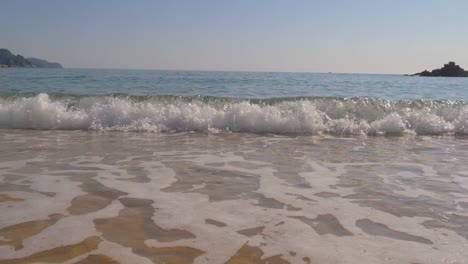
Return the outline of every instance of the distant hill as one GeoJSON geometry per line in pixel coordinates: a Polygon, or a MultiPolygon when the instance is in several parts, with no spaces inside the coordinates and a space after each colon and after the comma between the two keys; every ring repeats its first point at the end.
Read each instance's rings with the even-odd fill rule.
{"type": "Polygon", "coordinates": [[[430,72],[426,70],[422,72],[414,74],[415,75],[419,76],[434,77],[468,77],[468,71],[466,71],[454,62],[448,62],[450,63],[444,65],[442,68],[433,70],[430,72]]]}
{"type": "Polygon", "coordinates": [[[20,55],[13,55],[9,50],[5,49],[0,49],[0,65],[4,67],[32,67],[32,64],[22,56],[20,55]]]}
{"type": "Polygon", "coordinates": [[[38,68],[63,68],[63,66],[58,63],[51,63],[45,60],[33,58],[29,58],[27,59],[20,55],[15,55],[11,53],[8,49],[0,49],[0,67],[15,67],[38,68]]]}
{"type": "Polygon", "coordinates": [[[27,58],[27,62],[28,61],[31,63],[32,67],[41,68],[62,68],[64,67],[60,64],[55,62],[49,62],[45,60],[34,58],[27,58]]]}

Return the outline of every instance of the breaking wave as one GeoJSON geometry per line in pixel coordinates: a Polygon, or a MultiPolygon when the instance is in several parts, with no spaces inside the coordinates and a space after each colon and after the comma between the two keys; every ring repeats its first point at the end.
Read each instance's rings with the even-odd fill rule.
{"type": "Polygon", "coordinates": [[[229,98],[164,96],[131,96],[123,94],[96,96],[84,96],[60,94],[44,94],[1,94],[0,99],[0,128],[7,129],[77,130],[180,132],[244,132],[290,134],[316,134],[325,133],[339,135],[365,134],[370,135],[400,135],[408,133],[422,135],[468,135],[468,105],[465,101],[445,100],[386,100],[382,99],[317,97],[260,99],[250,100],[229,98]]]}

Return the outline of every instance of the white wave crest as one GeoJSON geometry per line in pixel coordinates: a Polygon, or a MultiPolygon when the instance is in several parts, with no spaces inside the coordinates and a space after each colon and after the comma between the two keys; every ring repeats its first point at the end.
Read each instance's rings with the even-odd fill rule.
{"type": "Polygon", "coordinates": [[[357,104],[353,102],[339,102],[340,107],[334,108],[329,104],[307,100],[285,101],[270,105],[256,104],[246,101],[212,104],[200,101],[190,102],[178,100],[172,102],[146,101],[137,102],[127,98],[106,97],[102,98],[85,97],[72,106],[65,99],[53,100],[46,94],[38,94],[37,96],[25,98],[0,100],[0,128],[41,129],[84,130],[152,131],[157,132],[186,132],[190,131],[213,132],[239,132],[307,134],[328,133],[340,135],[359,134],[402,134],[406,133],[427,134],[468,134],[468,106],[446,110],[447,115],[430,109],[393,108],[389,111],[377,112],[364,103],[357,104]]]}

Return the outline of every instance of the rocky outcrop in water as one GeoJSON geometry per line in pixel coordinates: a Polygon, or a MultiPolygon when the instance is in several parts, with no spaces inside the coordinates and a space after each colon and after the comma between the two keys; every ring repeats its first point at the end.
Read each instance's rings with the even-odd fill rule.
{"type": "Polygon", "coordinates": [[[444,65],[444,67],[430,71],[430,72],[426,70],[422,72],[414,74],[414,75],[418,76],[435,77],[468,77],[468,71],[466,71],[458,65],[455,64],[455,62],[448,62],[450,63],[444,65]]]}
{"type": "Polygon", "coordinates": [[[45,60],[34,58],[27,58],[27,59],[20,55],[15,55],[11,53],[8,49],[0,49],[0,67],[12,67],[35,68],[63,68],[62,64],[56,63],[52,63],[45,60]]]}

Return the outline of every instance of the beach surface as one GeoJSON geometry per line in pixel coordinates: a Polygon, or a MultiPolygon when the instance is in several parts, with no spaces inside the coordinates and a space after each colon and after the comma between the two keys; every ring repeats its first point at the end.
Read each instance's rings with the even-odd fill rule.
{"type": "Polygon", "coordinates": [[[466,138],[405,135],[397,137],[372,137],[362,136],[338,137],[323,135],[284,135],[237,133],[145,133],[6,129],[0,132],[0,263],[130,263],[357,263],[468,263],[468,142],[466,138]]]}

